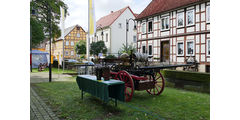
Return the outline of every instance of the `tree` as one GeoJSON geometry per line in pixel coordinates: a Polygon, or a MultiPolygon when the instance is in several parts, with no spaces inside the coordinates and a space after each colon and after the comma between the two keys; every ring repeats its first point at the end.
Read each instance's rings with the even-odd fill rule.
{"type": "Polygon", "coordinates": [[[92,42],[90,46],[90,54],[96,55],[96,56],[100,53],[106,54],[107,50],[106,46],[105,45],[104,41],[100,41],[96,42],[92,42]]]}
{"type": "Polygon", "coordinates": [[[85,54],[86,52],[86,41],[85,41],[82,40],[78,42],[75,47],[75,50],[77,54],[85,54]]]}
{"type": "MultiPolygon", "coordinates": [[[[49,20],[50,20],[49,17],[51,15],[52,33],[52,38],[57,38],[61,36],[61,32],[59,27],[58,26],[58,25],[60,21],[60,5],[65,11],[65,16],[68,15],[67,9],[68,9],[67,5],[62,1],[64,0],[32,0],[30,3],[30,14],[32,14],[32,10],[34,9],[36,11],[37,15],[37,17],[33,16],[30,17],[33,19],[29,19],[32,21],[35,20],[41,24],[43,28],[44,33],[48,33],[49,31],[49,25],[50,27],[49,20]],[[52,10],[51,11],[51,12],[48,11],[52,10]]],[[[32,26],[33,29],[35,29],[35,26],[32,26]]],[[[34,38],[34,35],[33,36],[34,38]]]]}
{"type": "Polygon", "coordinates": [[[34,47],[37,46],[40,42],[41,44],[41,40],[42,42],[45,38],[43,30],[43,27],[41,23],[40,23],[36,20],[32,18],[31,17],[30,23],[31,27],[32,41],[32,46],[30,47],[34,47]]]}
{"type": "Polygon", "coordinates": [[[123,54],[121,53],[128,53],[126,54],[131,55],[131,50],[134,54],[136,51],[136,49],[132,44],[126,47],[126,46],[124,43],[121,49],[120,47],[119,53],[123,54]]]}

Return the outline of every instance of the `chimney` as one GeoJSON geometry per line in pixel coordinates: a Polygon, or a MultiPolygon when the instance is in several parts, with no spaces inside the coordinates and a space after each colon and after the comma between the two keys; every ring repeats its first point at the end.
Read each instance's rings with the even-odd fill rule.
{"type": "Polygon", "coordinates": [[[113,11],[110,12],[113,13],[113,11]]]}

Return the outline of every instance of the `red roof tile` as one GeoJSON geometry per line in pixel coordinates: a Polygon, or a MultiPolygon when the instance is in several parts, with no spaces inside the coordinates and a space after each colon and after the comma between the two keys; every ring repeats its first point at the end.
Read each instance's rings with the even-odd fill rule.
{"type": "Polygon", "coordinates": [[[135,17],[135,15],[132,11],[129,6],[126,7],[112,13],[110,13],[110,14],[100,18],[96,23],[96,27],[101,26],[103,28],[111,25],[128,7],[130,10],[134,15],[135,17]]]}
{"type": "Polygon", "coordinates": [[[136,19],[144,18],[145,17],[159,13],[174,9],[179,7],[187,5],[195,2],[202,1],[204,0],[152,0],[150,4],[138,15],[136,19]]]}

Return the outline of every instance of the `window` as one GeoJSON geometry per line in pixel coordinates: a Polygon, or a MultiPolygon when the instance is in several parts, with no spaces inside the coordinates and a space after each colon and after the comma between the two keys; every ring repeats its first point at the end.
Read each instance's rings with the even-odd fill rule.
{"type": "Polygon", "coordinates": [[[80,27],[77,27],[77,30],[80,30],[80,27]]]}
{"type": "Polygon", "coordinates": [[[134,34],[133,39],[134,44],[137,40],[136,39],[136,35],[135,36],[134,34]]]}
{"type": "Polygon", "coordinates": [[[187,50],[186,48],[187,52],[186,54],[189,55],[187,56],[194,55],[194,42],[192,41],[187,41],[187,50]]]}
{"type": "Polygon", "coordinates": [[[169,16],[161,18],[162,26],[162,28],[161,26],[162,30],[168,30],[169,28],[169,16]]]}
{"type": "Polygon", "coordinates": [[[206,9],[206,20],[208,24],[210,21],[210,6],[207,6],[206,9]]]}
{"type": "Polygon", "coordinates": [[[145,46],[142,46],[142,53],[145,53],[146,49],[145,46]]]}
{"type": "Polygon", "coordinates": [[[71,46],[74,46],[74,42],[72,40],[71,42],[71,46]]]}
{"type": "Polygon", "coordinates": [[[71,34],[69,32],[69,36],[71,36],[71,34]]]}
{"type": "Polygon", "coordinates": [[[118,23],[118,27],[121,28],[122,28],[122,23],[118,23]]]}
{"type": "Polygon", "coordinates": [[[149,21],[148,24],[148,32],[152,32],[153,30],[152,31],[153,26],[152,21],[149,21]]]}
{"type": "Polygon", "coordinates": [[[179,56],[183,56],[184,54],[183,50],[184,52],[184,46],[183,42],[178,42],[177,47],[178,47],[177,52],[178,57],[179,56]]]}
{"type": "Polygon", "coordinates": [[[68,56],[68,51],[65,51],[66,56],[68,56]]]}
{"type": "Polygon", "coordinates": [[[66,45],[69,45],[69,43],[70,42],[66,41],[66,45]]]}
{"type": "Polygon", "coordinates": [[[179,12],[181,13],[177,13],[177,27],[183,27],[184,25],[184,12],[179,12]]]}
{"type": "Polygon", "coordinates": [[[80,38],[80,33],[77,33],[77,37],[80,38]]]}
{"type": "Polygon", "coordinates": [[[149,45],[149,55],[152,56],[152,45],[149,45]]]}
{"type": "Polygon", "coordinates": [[[193,25],[194,23],[194,18],[195,20],[194,15],[194,10],[190,10],[188,11],[187,12],[187,26],[193,25]]]}
{"type": "Polygon", "coordinates": [[[145,34],[146,32],[146,23],[144,23],[146,22],[142,23],[142,34],[145,34]]]}
{"type": "Polygon", "coordinates": [[[108,42],[108,33],[106,33],[106,42],[108,42]]]}
{"type": "Polygon", "coordinates": [[[210,40],[207,40],[207,56],[210,56],[210,40]]]}
{"type": "Polygon", "coordinates": [[[72,52],[71,50],[71,56],[75,55],[74,54],[73,50],[72,52]]]}

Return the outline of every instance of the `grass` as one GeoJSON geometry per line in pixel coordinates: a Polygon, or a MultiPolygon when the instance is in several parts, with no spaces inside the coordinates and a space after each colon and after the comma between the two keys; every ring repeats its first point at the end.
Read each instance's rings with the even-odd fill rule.
{"type": "Polygon", "coordinates": [[[153,120],[162,118],[172,120],[206,120],[210,119],[210,98],[209,94],[200,93],[181,90],[173,88],[165,88],[164,92],[159,96],[153,96],[149,95],[146,91],[135,91],[132,101],[126,103],[118,102],[118,107],[114,107],[114,102],[110,102],[109,104],[103,104],[102,101],[88,94],[84,94],[84,100],[81,100],[81,93],[75,81],[71,81],[67,82],[60,82],[44,83],[32,84],[32,86],[41,97],[47,102],[60,119],[76,120],[81,119],[87,120],[90,119],[120,120],[130,120],[134,119],[136,120],[155,119],[153,120]]]}
{"type": "MultiPolygon", "coordinates": [[[[57,73],[57,74],[59,73],[63,73],[62,70],[62,68],[59,68],[59,71],[58,68],[52,68],[52,73],[57,73]]],[[[74,70],[70,70],[64,69],[64,73],[75,73],[77,72],[74,70]]],[[[35,73],[39,72],[38,69],[39,68],[33,68],[32,71],[32,73],[35,73]]],[[[43,72],[49,72],[49,68],[44,69],[46,70],[40,71],[43,72]]]]}

